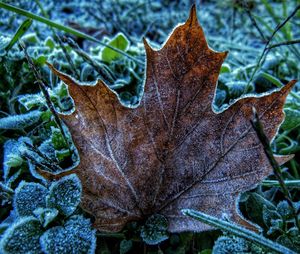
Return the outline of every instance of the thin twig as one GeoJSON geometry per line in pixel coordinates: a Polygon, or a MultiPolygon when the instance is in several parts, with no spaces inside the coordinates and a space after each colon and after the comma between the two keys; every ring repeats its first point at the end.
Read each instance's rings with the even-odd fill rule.
{"type": "Polygon", "coordinates": [[[70,47],[72,47],[73,50],[86,61],[96,70],[101,77],[102,80],[109,83],[109,84],[113,84],[116,78],[115,77],[113,73],[104,68],[105,65],[101,65],[90,57],[89,55],[80,48],[76,42],[75,42],[70,38],[64,36],[63,39],[64,42],[67,42],[70,47]]]}
{"type": "Polygon", "coordinates": [[[267,40],[267,39],[258,25],[250,10],[248,8],[245,10],[253,25],[257,30],[264,42],[268,41],[267,40]]]}
{"type": "Polygon", "coordinates": [[[62,40],[58,34],[54,31],[53,30],[54,38],[56,39],[60,46],[64,54],[66,59],[70,65],[71,69],[71,70],[75,76],[78,80],[80,79],[80,75],[77,69],[76,68],[74,63],[69,53],[68,53],[66,48],[62,41],[62,40]]]}
{"type": "Polygon", "coordinates": [[[295,39],[297,40],[293,40],[281,42],[279,43],[273,44],[267,47],[267,50],[270,50],[277,47],[289,45],[296,44],[300,43],[300,39],[295,39]]]}
{"type": "Polygon", "coordinates": [[[57,113],[55,110],[45,84],[44,82],[41,74],[37,68],[29,55],[28,55],[26,47],[24,43],[19,42],[20,47],[23,49],[25,56],[28,62],[29,66],[33,72],[37,82],[45,98],[47,105],[49,109],[53,115],[56,123],[59,128],[66,143],[71,154],[72,154],[72,150],[70,147],[69,141],[68,140],[67,135],[65,132],[65,130],[62,125],[62,122],[57,113]]]}
{"type": "Polygon", "coordinates": [[[273,169],[274,174],[277,178],[283,193],[287,201],[293,212],[293,213],[295,220],[296,225],[300,231],[300,225],[298,219],[297,212],[293,204],[292,198],[290,193],[288,189],[285,184],[284,180],[282,176],[280,167],[274,157],[272,150],[270,146],[270,142],[264,131],[258,115],[255,109],[253,107],[253,111],[254,117],[252,121],[251,119],[251,123],[258,137],[264,148],[265,153],[273,169]]]}

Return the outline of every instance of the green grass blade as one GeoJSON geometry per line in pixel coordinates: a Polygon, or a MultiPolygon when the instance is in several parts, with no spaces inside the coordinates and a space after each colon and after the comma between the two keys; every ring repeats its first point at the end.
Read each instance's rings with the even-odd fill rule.
{"type": "Polygon", "coordinates": [[[204,213],[189,209],[183,209],[182,212],[183,214],[191,217],[202,222],[210,225],[217,228],[228,232],[238,237],[241,237],[246,239],[250,241],[265,247],[277,253],[290,254],[296,254],[296,253],[289,249],[258,234],[254,233],[254,232],[247,229],[241,227],[231,222],[222,220],[204,213]]]}
{"type": "Polygon", "coordinates": [[[11,49],[14,45],[27,31],[31,26],[32,24],[32,19],[28,18],[23,22],[17,30],[15,34],[9,43],[6,47],[5,50],[7,51],[11,49]]]}
{"type": "Polygon", "coordinates": [[[262,77],[263,77],[279,88],[283,87],[284,86],[282,82],[278,79],[272,75],[265,72],[261,72],[262,77]]]}
{"type": "MultiPolygon", "coordinates": [[[[263,77],[279,88],[283,87],[284,86],[282,82],[278,79],[270,74],[267,73],[262,71],[261,73],[262,77],[263,77]]],[[[299,95],[296,94],[298,93],[296,93],[292,91],[291,90],[290,95],[299,100],[300,100],[300,99],[299,95]]]]}
{"type": "Polygon", "coordinates": [[[131,59],[139,64],[144,65],[144,62],[130,55],[125,52],[111,46],[93,37],[70,27],[62,25],[51,20],[37,15],[30,12],[2,2],[0,2],[0,8],[4,9],[29,18],[34,20],[45,24],[49,26],[65,32],[76,36],[82,38],[95,42],[99,44],[117,52],[120,54],[125,56],[131,59]]]}

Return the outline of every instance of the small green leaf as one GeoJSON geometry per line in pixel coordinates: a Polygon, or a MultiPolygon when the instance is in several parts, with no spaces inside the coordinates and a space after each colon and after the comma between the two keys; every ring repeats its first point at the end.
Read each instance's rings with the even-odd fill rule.
{"type": "Polygon", "coordinates": [[[169,238],[167,231],[168,226],[168,222],[166,218],[162,215],[156,214],[148,218],[144,226],[142,227],[141,232],[141,237],[146,244],[153,245],[159,244],[161,242],[169,238]]]}
{"type": "Polygon", "coordinates": [[[23,161],[22,156],[21,158],[19,154],[9,154],[7,157],[8,160],[5,162],[7,166],[12,167],[18,167],[22,165],[23,161]]]}
{"type": "Polygon", "coordinates": [[[284,111],[285,115],[285,119],[282,125],[281,126],[282,129],[287,130],[291,130],[295,128],[300,125],[300,110],[296,109],[285,108],[284,111]]]}
{"type": "Polygon", "coordinates": [[[25,34],[32,24],[32,19],[28,19],[30,18],[27,19],[22,23],[18,29],[10,42],[6,47],[5,49],[7,50],[7,51],[11,49],[18,40],[25,34]]]}
{"type": "MultiPolygon", "coordinates": [[[[51,141],[51,139],[46,139],[48,140],[43,141],[38,148],[39,151],[45,156],[51,160],[55,161],[55,150],[51,141]]],[[[36,160],[38,160],[42,158],[38,158],[38,156],[35,156],[36,160]]],[[[32,156],[34,156],[34,153],[32,153],[32,156]]]]}
{"type": "Polygon", "coordinates": [[[45,41],[45,46],[49,47],[52,51],[55,47],[55,43],[51,37],[47,37],[45,41]]]}
{"type": "Polygon", "coordinates": [[[229,64],[224,63],[221,67],[220,74],[225,73],[230,73],[231,72],[231,68],[229,64]]]}
{"type": "Polygon", "coordinates": [[[59,150],[65,148],[67,148],[67,145],[63,136],[61,132],[58,128],[52,127],[51,128],[51,133],[52,131],[51,140],[52,144],[54,148],[54,149],[59,150]]]}
{"type": "Polygon", "coordinates": [[[22,95],[18,96],[18,100],[27,110],[31,110],[32,108],[41,106],[46,104],[45,99],[41,94],[24,94],[26,95],[22,95]]]}
{"type": "Polygon", "coordinates": [[[52,183],[49,189],[49,194],[47,197],[47,206],[51,208],[55,208],[62,214],[66,216],[70,216],[76,209],[80,202],[82,189],[81,183],[78,177],[74,174],[70,175],[62,178],[56,182],[52,183]]]}
{"type": "Polygon", "coordinates": [[[55,157],[60,161],[63,161],[64,159],[69,157],[70,155],[70,150],[68,149],[64,149],[57,151],[56,149],[55,153],[55,157]]]}
{"type": "Polygon", "coordinates": [[[273,84],[277,87],[279,88],[283,86],[283,83],[278,79],[270,74],[265,72],[261,72],[260,75],[267,80],[273,84]]]}
{"type": "Polygon", "coordinates": [[[32,45],[35,44],[39,43],[39,39],[36,33],[29,33],[25,35],[22,38],[23,41],[32,45]]]}
{"type": "MultiPolygon", "coordinates": [[[[119,49],[123,51],[127,51],[129,47],[129,42],[128,40],[123,33],[118,33],[114,38],[109,41],[108,45],[109,45],[115,48],[119,49]]],[[[109,63],[122,57],[123,56],[119,53],[107,47],[104,47],[101,52],[101,59],[105,62],[109,63]]]]}
{"type": "Polygon", "coordinates": [[[27,137],[21,137],[17,140],[9,139],[4,144],[3,151],[4,149],[3,164],[3,172],[4,182],[6,183],[8,182],[10,177],[16,173],[16,170],[12,170],[12,168],[21,166],[21,154],[19,150],[20,146],[24,143],[23,142],[27,143],[31,143],[31,140],[27,137]]]}
{"type": "Polygon", "coordinates": [[[244,94],[252,91],[254,89],[250,86],[248,86],[247,82],[239,81],[232,81],[228,82],[227,81],[226,85],[228,88],[229,97],[233,99],[237,98],[244,94]]]}

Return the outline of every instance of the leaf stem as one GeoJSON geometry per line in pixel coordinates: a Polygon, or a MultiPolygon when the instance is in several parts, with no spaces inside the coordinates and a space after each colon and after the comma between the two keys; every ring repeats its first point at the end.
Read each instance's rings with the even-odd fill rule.
{"type": "Polygon", "coordinates": [[[0,2],[0,8],[2,8],[20,15],[25,16],[54,28],[58,29],[67,33],[72,34],[78,37],[82,38],[95,42],[112,50],[128,58],[129,58],[142,66],[144,66],[144,62],[132,56],[121,50],[111,46],[97,39],[92,36],[88,35],[70,27],[62,25],[44,17],[39,16],[30,12],[11,5],[6,3],[0,2]]]}
{"type": "Polygon", "coordinates": [[[86,53],[82,50],[80,48],[77,43],[72,40],[71,38],[64,37],[62,38],[64,42],[68,43],[69,46],[80,56],[89,64],[96,70],[101,77],[101,81],[102,80],[110,85],[114,83],[115,79],[113,76],[113,73],[108,71],[109,69],[110,68],[105,68],[105,65],[102,65],[102,66],[99,64],[94,60],[86,53]]]}
{"type": "Polygon", "coordinates": [[[264,42],[268,41],[267,40],[262,30],[258,25],[249,8],[246,8],[245,10],[253,25],[257,30],[264,42]]]}
{"type": "Polygon", "coordinates": [[[278,43],[271,45],[267,47],[267,50],[270,50],[277,47],[289,45],[296,44],[300,43],[300,39],[294,39],[296,40],[291,40],[278,43]]]}
{"type": "Polygon", "coordinates": [[[225,231],[229,232],[235,236],[244,238],[252,242],[254,242],[271,250],[277,253],[290,254],[296,254],[293,251],[258,234],[254,233],[254,232],[247,229],[241,227],[231,222],[222,220],[217,218],[198,211],[193,210],[189,209],[183,209],[182,212],[183,214],[191,217],[202,222],[210,225],[225,231]]]}

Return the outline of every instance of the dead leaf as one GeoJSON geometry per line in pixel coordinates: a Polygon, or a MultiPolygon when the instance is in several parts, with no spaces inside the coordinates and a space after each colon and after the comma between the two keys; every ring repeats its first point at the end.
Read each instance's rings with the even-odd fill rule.
{"type": "Polygon", "coordinates": [[[222,112],[214,112],[212,108],[219,71],[228,52],[218,53],[209,48],[202,30],[197,20],[195,7],[193,7],[188,20],[174,30],[162,49],[155,51],[145,42],[147,65],[144,95],[137,109],[130,109],[121,105],[116,94],[100,81],[94,86],[81,84],[49,65],[53,72],[69,85],[69,91],[76,104],[76,111],[71,116],[62,116],[70,130],[81,157],[81,162],[76,171],[83,184],[82,207],[96,218],[95,227],[104,231],[120,231],[128,221],[143,219],[151,214],[158,213],[164,215],[169,220],[169,231],[173,232],[209,230],[211,227],[184,216],[179,211],[184,208],[189,208],[199,210],[213,216],[222,217],[225,213],[232,221],[250,228],[256,228],[241,217],[236,206],[239,193],[251,189],[272,172],[271,168],[263,149],[250,123],[252,116],[252,106],[257,109],[269,139],[273,138],[284,117],[282,109],[287,95],[296,81],[292,81],[280,90],[260,97],[248,97],[238,100],[226,110],[222,112]]]}

